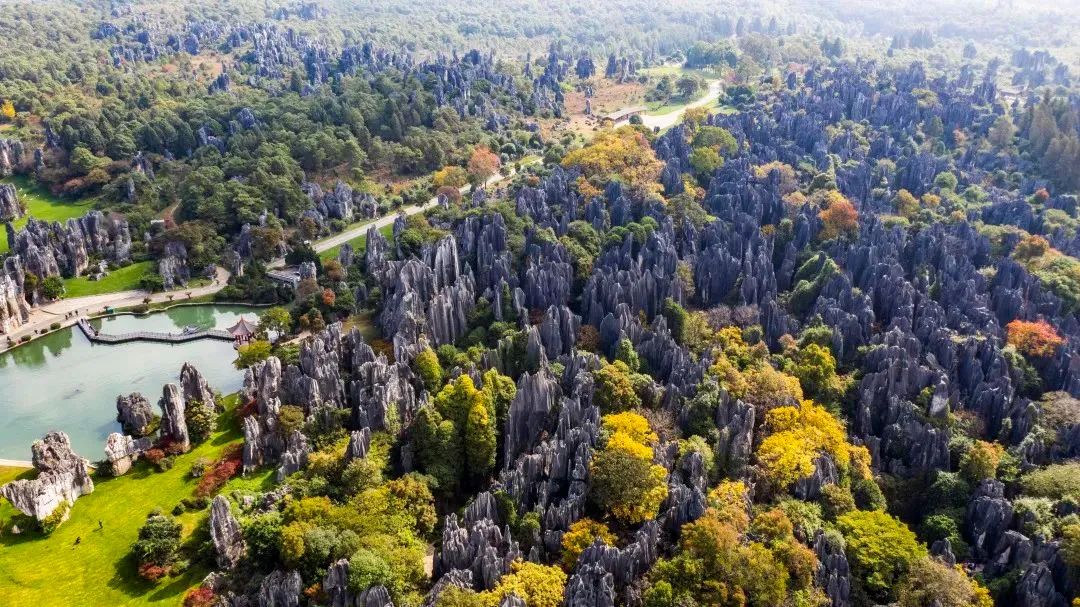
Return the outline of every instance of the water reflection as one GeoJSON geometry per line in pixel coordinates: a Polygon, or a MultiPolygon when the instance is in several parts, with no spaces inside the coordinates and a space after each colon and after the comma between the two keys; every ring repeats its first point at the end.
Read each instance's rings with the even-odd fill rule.
{"type": "MultiPolygon", "coordinates": [[[[213,389],[226,393],[239,389],[243,376],[231,366],[236,353],[229,342],[204,340],[175,345],[139,342],[120,345],[91,344],[77,328],[69,328],[46,336],[0,356],[0,447],[0,458],[29,459],[29,445],[49,430],[63,430],[69,434],[77,451],[92,460],[101,459],[105,437],[119,427],[115,420],[115,400],[118,395],[140,390],[156,406],[163,384],[176,381],[183,362],[190,362],[202,372],[213,389]]],[[[209,328],[227,328],[242,315],[254,320],[259,310],[233,306],[190,306],[144,317],[125,316],[108,319],[101,323],[106,331],[119,333],[137,330],[174,331],[190,323],[209,328]]]]}

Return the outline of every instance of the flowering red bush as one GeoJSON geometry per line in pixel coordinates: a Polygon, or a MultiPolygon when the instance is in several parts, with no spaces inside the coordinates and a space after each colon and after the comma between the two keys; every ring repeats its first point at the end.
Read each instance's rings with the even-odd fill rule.
{"type": "Polygon", "coordinates": [[[215,462],[212,468],[206,471],[200,479],[199,483],[195,490],[196,497],[210,497],[216,493],[233,477],[241,470],[242,462],[241,448],[237,445],[225,452],[219,460],[215,462]]]}
{"type": "Polygon", "coordinates": [[[157,581],[169,574],[169,568],[151,563],[144,563],[138,566],[138,573],[141,577],[150,581],[157,581]]]}
{"type": "Polygon", "coordinates": [[[183,607],[211,607],[214,603],[216,596],[212,589],[205,587],[199,587],[189,592],[185,597],[183,603],[183,607]]]}
{"type": "Polygon", "coordinates": [[[143,457],[150,462],[155,465],[162,461],[166,456],[165,452],[159,448],[152,448],[143,453],[143,457]]]}
{"type": "Polygon", "coordinates": [[[1053,356],[1065,341],[1050,324],[1043,320],[1033,322],[1018,320],[1014,320],[1007,325],[1007,341],[1021,353],[1027,356],[1040,358],[1053,356]]]}
{"type": "Polygon", "coordinates": [[[1040,203],[1044,203],[1048,200],[1050,196],[1048,191],[1044,188],[1040,188],[1034,195],[1036,202],[1040,203]]]}

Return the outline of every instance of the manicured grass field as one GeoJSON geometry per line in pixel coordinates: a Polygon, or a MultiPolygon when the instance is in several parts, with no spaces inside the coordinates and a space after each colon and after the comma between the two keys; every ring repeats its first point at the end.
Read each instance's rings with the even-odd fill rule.
{"type": "MultiPolygon", "coordinates": [[[[95,492],[78,499],[72,509],[70,518],[47,538],[32,530],[16,536],[8,533],[14,509],[0,497],[0,516],[5,522],[0,540],[0,602],[6,605],[30,605],[35,607],[108,605],[112,606],[179,605],[184,594],[209,572],[203,565],[193,565],[181,574],[153,583],[139,577],[129,551],[147,514],[157,507],[167,514],[184,498],[192,496],[197,482],[189,477],[190,466],[199,457],[214,459],[229,445],[238,443],[243,439],[231,412],[236,397],[230,397],[226,411],[219,419],[219,432],[187,454],[177,457],[173,469],[160,473],[141,461],[127,475],[117,478],[95,475],[95,492]]],[[[268,469],[246,478],[233,479],[223,491],[264,489],[271,485],[273,471],[268,469]]],[[[183,525],[185,539],[208,515],[208,510],[184,513],[177,518],[183,525]]],[[[0,480],[5,481],[24,471],[0,467],[0,480]]],[[[93,459],[102,454],[81,454],[93,459]]]]}
{"type": "Polygon", "coordinates": [[[78,277],[64,280],[66,298],[72,298],[131,290],[140,288],[140,280],[153,270],[153,262],[149,261],[131,263],[127,266],[111,271],[101,280],[93,281],[86,277],[78,277]]]}
{"type": "MultiPolygon", "coordinates": [[[[14,176],[0,180],[0,183],[10,183],[15,184],[19,198],[27,205],[27,215],[13,222],[13,226],[17,229],[22,228],[27,222],[27,217],[32,216],[37,219],[52,221],[64,221],[73,217],[80,217],[93,208],[93,199],[84,199],[75,201],[62,199],[51,194],[48,190],[27,177],[23,176],[14,176]]],[[[5,252],[9,249],[6,230],[0,229],[0,253],[5,252]]]]}

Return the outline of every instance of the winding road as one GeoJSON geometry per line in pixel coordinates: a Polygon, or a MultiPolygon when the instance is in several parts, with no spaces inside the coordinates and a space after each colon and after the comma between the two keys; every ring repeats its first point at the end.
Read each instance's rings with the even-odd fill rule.
{"type": "Polygon", "coordinates": [[[721,82],[718,80],[710,80],[705,94],[698,99],[674,111],[658,115],[651,115],[647,113],[642,116],[642,121],[645,126],[651,129],[655,129],[664,130],[678,123],[688,109],[696,108],[706,106],[714,102],[718,97],[721,91],[721,82]]]}

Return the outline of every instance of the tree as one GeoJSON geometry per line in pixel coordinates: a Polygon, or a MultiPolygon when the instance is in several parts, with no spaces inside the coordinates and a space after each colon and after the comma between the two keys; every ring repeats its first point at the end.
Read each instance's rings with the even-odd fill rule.
{"type": "Polygon", "coordinates": [[[1012,256],[1023,264],[1039,258],[1046,254],[1051,248],[1049,242],[1043,237],[1039,235],[1028,235],[1015,245],[1012,256]]]}
{"type": "Polygon", "coordinates": [[[468,172],[474,184],[482,185],[491,177],[497,173],[501,166],[501,162],[497,154],[482,146],[477,146],[473,151],[468,162],[468,172]]]}
{"type": "Polygon", "coordinates": [[[443,371],[439,362],[437,354],[429,347],[418,353],[413,362],[413,367],[428,391],[433,392],[439,388],[442,384],[443,371]]]}
{"type": "Polygon", "coordinates": [[[700,91],[703,87],[703,83],[700,77],[688,74],[682,76],[676,81],[675,86],[680,96],[686,99],[690,99],[700,91]]]}
{"type": "Polygon", "coordinates": [[[56,300],[62,298],[65,292],[65,287],[62,280],[57,276],[49,276],[42,282],[42,291],[45,297],[51,300],[56,300]]]}
{"type": "Polygon", "coordinates": [[[690,159],[691,166],[698,175],[704,178],[710,177],[715,171],[723,166],[724,161],[716,150],[708,147],[700,147],[695,149],[691,152],[690,159]]]}
{"type": "Polygon", "coordinates": [[[604,421],[605,432],[608,436],[603,448],[595,454],[591,463],[592,483],[589,497],[603,510],[625,524],[637,524],[654,517],[668,494],[666,481],[667,473],[666,468],[652,463],[652,443],[656,437],[648,428],[648,423],[642,416],[632,413],[625,413],[617,416],[605,416],[604,421]]]}
{"type": "Polygon", "coordinates": [[[846,198],[834,191],[828,196],[828,207],[819,213],[819,217],[823,223],[820,235],[823,240],[830,240],[843,236],[852,236],[857,233],[859,225],[859,215],[853,204],[846,198]]]}
{"type": "Polygon", "coordinates": [[[846,542],[846,552],[854,573],[874,599],[884,603],[893,600],[899,583],[919,560],[927,557],[926,549],[919,543],[914,533],[901,522],[883,511],[860,511],[856,510],[842,515],[837,520],[837,525],[846,542]]]}
{"type": "Polygon", "coordinates": [[[960,459],[960,474],[971,483],[976,484],[984,479],[992,479],[996,478],[998,467],[1005,452],[1001,445],[981,440],[977,440],[960,459]]]}
{"type": "Polygon", "coordinates": [[[893,200],[893,204],[898,214],[909,219],[919,212],[920,206],[918,201],[907,189],[900,189],[897,193],[893,200]]]}
{"type": "Polygon", "coordinates": [[[997,150],[1002,151],[1009,150],[1012,146],[1016,130],[1014,125],[1008,114],[1003,114],[996,119],[990,129],[988,136],[988,140],[997,150]]]}
{"type": "Polygon", "coordinates": [[[501,578],[493,590],[482,593],[484,604],[491,607],[497,607],[505,596],[513,594],[524,600],[529,607],[560,607],[563,602],[563,596],[566,583],[566,574],[559,567],[542,565],[518,560],[511,564],[511,572],[501,578]]]}
{"type": "Polygon", "coordinates": [[[745,542],[737,529],[726,523],[713,512],[707,511],[704,516],[682,528],[678,551],[673,558],[659,560],[648,576],[648,585],[644,597],[646,607],[675,607],[679,605],[711,605],[721,607],[767,607],[785,604],[790,576],[780,560],[763,544],[756,541],[745,542]]]}
{"type": "Polygon", "coordinates": [[[993,601],[989,592],[966,574],[960,565],[951,566],[930,558],[923,558],[913,563],[910,571],[897,591],[897,601],[900,607],[924,607],[928,605],[943,607],[993,607],[993,601]]]}
{"type": "Polygon", "coordinates": [[[166,568],[173,563],[179,548],[182,527],[178,522],[171,518],[155,512],[149,515],[138,533],[138,538],[132,547],[132,551],[139,566],[148,565],[166,568]]]}
{"type": "Polygon", "coordinates": [[[288,334],[292,327],[293,321],[289,310],[281,306],[274,306],[264,311],[259,320],[259,327],[260,331],[265,332],[273,331],[280,336],[288,334]]]}
{"type": "Polygon", "coordinates": [[[586,197],[600,196],[607,183],[615,177],[631,188],[642,193],[659,191],[657,180],[664,165],[657,157],[649,141],[643,133],[631,126],[624,126],[613,130],[600,132],[587,146],[567,152],[562,161],[564,168],[578,168],[582,174],[578,184],[579,190],[586,197]]]}
{"type": "Polygon", "coordinates": [[[265,360],[271,355],[272,348],[270,342],[263,340],[256,340],[237,348],[238,356],[234,363],[237,369],[245,369],[265,360]]]}
{"type": "Polygon", "coordinates": [[[613,363],[604,365],[599,369],[593,372],[593,376],[595,384],[594,401],[602,412],[617,412],[636,408],[641,405],[641,399],[637,394],[630,376],[631,371],[627,364],[619,359],[613,363]]]}
{"type": "Polygon", "coordinates": [[[760,444],[756,453],[762,469],[763,476],[774,486],[783,490],[795,482],[812,474],[815,470],[815,460],[821,455],[829,456],[841,472],[854,471],[857,478],[870,478],[869,453],[865,447],[851,445],[847,440],[843,424],[822,407],[806,400],[798,407],[778,407],[767,412],[764,424],[769,434],[760,444]]]}
{"type": "Polygon", "coordinates": [[[198,401],[190,401],[186,403],[184,412],[185,420],[188,427],[192,443],[200,443],[208,439],[216,428],[216,412],[210,407],[198,401]]]}
{"type": "Polygon", "coordinates": [[[459,189],[468,184],[469,174],[464,168],[457,166],[446,166],[433,174],[432,179],[433,187],[440,188],[446,187],[455,189],[459,189]]]}
{"type": "Polygon", "coordinates": [[[1060,347],[1064,345],[1065,341],[1050,324],[1043,320],[1031,322],[1017,319],[1011,322],[1006,326],[1007,342],[1014,347],[1022,354],[1029,357],[1040,358],[1048,358],[1054,356],[1060,347]]]}
{"type": "Polygon", "coordinates": [[[469,412],[465,429],[465,449],[467,468],[470,475],[481,481],[494,466],[497,442],[497,438],[494,418],[489,411],[489,401],[485,398],[474,398],[469,412]]]}
{"type": "Polygon", "coordinates": [[[562,565],[568,571],[573,569],[577,562],[578,558],[583,551],[597,540],[614,547],[617,538],[604,523],[587,518],[583,518],[573,524],[562,537],[562,565]]]}
{"type": "Polygon", "coordinates": [[[16,111],[12,102],[10,99],[6,99],[0,107],[0,116],[5,122],[9,122],[13,121],[16,115],[16,111]]]}

